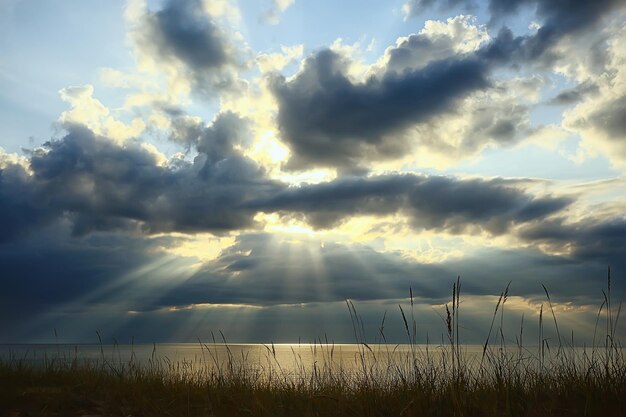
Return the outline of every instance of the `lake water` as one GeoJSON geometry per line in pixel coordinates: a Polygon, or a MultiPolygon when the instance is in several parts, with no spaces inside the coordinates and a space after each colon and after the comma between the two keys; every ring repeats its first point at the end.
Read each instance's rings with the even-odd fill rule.
{"type": "MultiPolygon", "coordinates": [[[[314,344],[227,344],[176,343],[178,344],[96,345],[41,344],[37,345],[0,345],[0,359],[7,361],[21,360],[33,364],[42,364],[59,361],[70,364],[75,361],[80,364],[107,364],[113,367],[126,367],[132,363],[141,366],[158,366],[175,372],[226,371],[231,367],[255,371],[265,376],[272,374],[289,378],[310,376],[316,372],[340,372],[351,374],[361,372],[365,369],[385,375],[391,369],[395,372],[405,372],[413,367],[413,363],[426,364],[451,369],[454,362],[450,346],[400,345],[314,344]]],[[[498,355],[504,353],[514,360],[521,360],[531,364],[539,364],[540,351],[535,347],[521,350],[514,346],[501,350],[499,346],[491,346],[491,354],[498,355]]],[[[459,351],[464,363],[470,367],[477,366],[481,361],[484,347],[477,345],[462,345],[459,351]]],[[[592,354],[589,349],[576,348],[566,348],[567,356],[576,361],[590,360],[592,354]]],[[[550,358],[554,358],[557,350],[545,351],[545,363],[550,363],[550,358]]],[[[603,355],[600,350],[596,357],[603,355]]]]}

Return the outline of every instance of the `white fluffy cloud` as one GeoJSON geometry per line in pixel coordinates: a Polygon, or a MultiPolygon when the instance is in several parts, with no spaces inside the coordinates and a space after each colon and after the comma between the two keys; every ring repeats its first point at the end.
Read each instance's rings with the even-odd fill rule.
{"type": "Polygon", "coordinates": [[[269,9],[264,13],[263,19],[267,24],[275,25],[279,23],[281,14],[283,13],[291,6],[295,3],[295,0],[272,0],[272,3],[269,9]]]}
{"type": "Polygon", "coordinates": [[[105,135],[117,141],[123,141],[129,138],[138,136],[142,133],[146,126],[143,120],[137,117],[133,118],[129,123],[125,123],[114,117],[109,109],[97,99],[93,97],[94,89],[92,85],[84,85],[65,88],[59,91],[62,100],[70,104],[71,109],[63,112],[59,118],[59,122],[65,125],[77,124],[86,126],[94,132],[101,135],[105,135]]]}
{"type": "Polygon", "coordinates": [[[482,45],[490,39],[487,29],[484,25],[477,25],[475,16],[460,15],[455,17],[449,18],[445,21],[429,20],[424,23],[424,27],[420,32],[403,37],[398,38],[395,45],[386,49],[385,53],[378,65],[392,71],[401,72],[409,68],[413,69],[422,68],[431,62],[452,57],[456,55],[474,52],[482,45]]]}

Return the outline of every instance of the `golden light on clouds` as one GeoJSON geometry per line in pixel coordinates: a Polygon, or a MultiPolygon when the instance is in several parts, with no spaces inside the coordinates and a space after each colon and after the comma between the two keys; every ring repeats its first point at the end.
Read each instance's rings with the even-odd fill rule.
{"type": "Polygon", "coordinates": [[[186,235],[172,234],[168,236],[176,238],[174,245],[161,248],[170,254],[183,257],[192,257],[197,259],[201,263],[205,263],[217,259],[223,250],[233,245],[236,240],[236,236],[227,236],[221,237],[208,234],[186,235]]]}
{"type": "MultiPolygon", "coordinates": [[[[395,306],[410,285],[420,286],[421,305],[427,310],[449,296],[447,279],[467,274],[465,307],[480,312],[511,278],[522,281],[520,298],[510,297],[506,308],[516,312],[540,309],[541,279],[552,288],[565,288],[554,311],[582,316],[594,297],[589,285],[609,263],[619,273],[626,268],[622,254],[626,245],[626,122],[626,6],[617,1],[581,2],[565,7],[539,7],[506,17],[487,3],[470,10],[451,0],[449,9],[435,7],[434,1],[406,0],[397,4],[355,9],[346,3],[267,0],[257,3],[234,0],[124,0],[124,9],[101,2],[97,6],[60,2],[53,8],[12,0],[7,13],[0,13],[7,48],[0,48],[0,248],[0,260],[9,278],[6,323],[15,323],[15,334],[31,335],[12,306],[28,306],[34,320],[53,318],[41,305],[50,305],[52,314],[83,308],[115,313],[168,315],[182,341],[228,309],[228,324],[271,312],[236,309],[319,303],[321,310],[345,298],[395,306]],[[491,24],[501,17],[512,32],[491,24]]],[[[272,329],[250,320],[246,333],[261,341],[272,329]]],[[[33,321],[43,331],[54,327],[33,321]]],[[[153,335],[164,328],[155,323],[153,335]]]]}
{"type": "Polygon", "coordinates": [[[244,151],[244,155],[254,160],[270,170],[271,173],[275,174],[279,172],[281,163],[285,162],[289,155],[289,149],[277,139],[276,131],[272,129],[264,129],[264,130],[259,131],[253,145],[244,151]]]}

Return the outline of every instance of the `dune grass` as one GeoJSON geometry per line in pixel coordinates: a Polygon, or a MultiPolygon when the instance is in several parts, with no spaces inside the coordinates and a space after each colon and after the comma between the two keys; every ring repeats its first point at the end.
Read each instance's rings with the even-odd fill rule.
{"type": "MultiPolygon", "coordinates": [[[[362,322],[353,303],[347,300],[358,347],[359,368],[349,370],[333,365],[333,346],[321,343],[312,348],[319,350],[320,361],[310,366],[302,363],[295,373],[285,373],[272,346],[267,347],[267,367],[259,368],[235,357],[225,343],[227,359],[218,359],[215,338],[212,344],[200,344],[208,359],[202,368],[186,362],[174,363],[153,358],[146,363],[131,360],[125,363],[106,360],[104,352],[97,362],[82,362],[78,356],[69,359],[53,358],[39,365],[17,359],[0,362],[0,416],[377,416],[626,416],[626,362],[616,333],[621,307],[612,305],[609,274],[604,301],[598,312],[598,343],[584,351],[567,344],[561,338],[550,296],[546,288],[547,306],[540,313],[540,329],[547,318],[552,320],[557,332],[558,344],[548,351],[542,330],[538,346],[530,349],[523,346],[523,324],[516,339],[516,345],[507,347],[498,321],[508,297],[508,287],[501,293],[493,314],[489,334],[480,354],[472,357],[466,354],[459,337],[461,280],[454,282],[451,303],[445,307],[446,343],[433,352],[416,344],[416,329],[412,298],[409,312],[400,307],[409,348],[399,355],[392,344],[370,346],[364,342],[362,322]]],[[[384,341],[384,318],[379,331],[384,341]]]]}

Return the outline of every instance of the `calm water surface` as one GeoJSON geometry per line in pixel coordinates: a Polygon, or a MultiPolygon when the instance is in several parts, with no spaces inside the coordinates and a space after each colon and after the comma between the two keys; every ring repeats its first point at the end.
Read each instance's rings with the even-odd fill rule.
{"type": "MultiPolygon", "coordinates": [[[[105,363],[115,366],[126,366],[131,363],[147,366],[157,364],[175,371],[189,371],[219,369],[227,369],[231,364],[262,372],[279,372],[285,375],[308,375],[316,369],[352,372],[374,367],[383,370],[388,367],[411,367],[414,361],[424,363],[429,360],[440,366],[449,366],[452,361],[449,347],[417,345],[412,349],[410,345],[373,345],[367,346],[355,344],[316,345],[308,344],[227,344],[175,343],[177,344],[101,345],[40,344],[34,345],[0,345],[0,360],[21,360],[35,364],[44,364],[53,361],[60,361],[96,364],[105,363]]],[[[462,345],[460,351],[467,365],[479,364],[484,347],[478,345],[462,345]]],[[[506,350],[511,357],[535,362],[539,356],[538,349],[532,347],[521,351],[511,346],[506,350]]],[[[579,360],[592,353],[581,348],[568,348],[569,355],[579,360]]],[[[492,347],[492,352],[498,353],[499,347],[492,347]]],[[[547,353],[554,355],[554,351],[547,353]]]]}
{"type": "MultiPolygon", "coordinates": [[[[292,368],[301,366],[312,367],[314,363],[323,363],[346,367],[361,366],[363,356],[368,360],[402,358],[412,354],[410,345],[371,345],[367,346],[355,344],[266,344],[230,344],[165,343],[161,344],[111,345],[83,344],[36,344],[0,345],[0,359],[15,359],[33,362],[42,362],[53,360],[61,360],[100,361],[105,360],[110,363],[127,363],[132,360],[142,363],[156,360],[168,363],[215,364],[225,364],[229,359],[238,363],[244,362],[251,366],[265,366],[269,361],[287,368],[292,368]]],[[[433,357],[441,356],[442,352],[449,352],[449,347],[418,345],[413,348],[418,356],[426,357],[427,353],[433,357]]],[[[461,348],[465,355],[474,356],[482,354],[482,346],[474,345],[466,345],[461,348]]]]}

